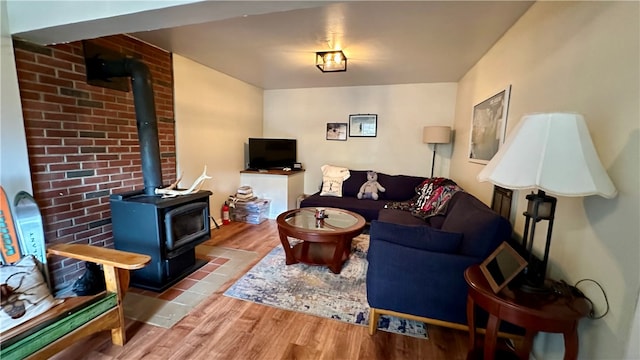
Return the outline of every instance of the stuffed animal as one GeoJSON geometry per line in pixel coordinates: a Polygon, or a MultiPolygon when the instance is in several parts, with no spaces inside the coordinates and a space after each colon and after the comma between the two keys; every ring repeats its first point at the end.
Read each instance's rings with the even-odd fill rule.
{"type": "Polygon", "coordinates": [[[369,199],[378,200],[379,196],[377,191],[384,192],[387,190],[379,184],[377,180],[378,177],[376,171],[367,171],[367,181],[361,186],[357,196],[358,199],[369,199]]]}

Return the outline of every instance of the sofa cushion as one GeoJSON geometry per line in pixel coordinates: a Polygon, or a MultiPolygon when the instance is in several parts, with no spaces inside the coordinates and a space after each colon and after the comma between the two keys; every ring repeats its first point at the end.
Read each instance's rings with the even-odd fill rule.
{"type": "Polygon", "coordinates": [[[360,200],[355,197],[349,197],[345,196],[341,197],[335,197],[321,196],[317,193],[304,199],[301,203],[300,207],[327,207],[338,208],[354,212],[360,215],[368,222],[377,219],[379,211],[383,208],[384,202],[368,199],[364,199],[360,200]]]}
{"type": "Polygon", "coordinates": [[[510,239],[511,233],[511,226],[509,222],[472,195],[465,192],[456,192],[449,202],[445,219],[440,230],[451,232],[462,233],[463,237],[460,247],[460,253],[466,255],[485,259],[502,241],[510,239]]]}
{"type": "Polygon", "coordinates": [[[367,171],[359,170],[350,170],[350,177],[343,182],[342,192],[344,197],[351,197],[356,198],[361,186],[367,181],[367,171]]]}
{"type": "Polygon", "coordinates": [[[378,182],[387,190],[384,192],[379,192],[380,199],[383,199],[393,201],[405,201],[413,198],[416,194],[416,188],[426,179],[422,177],[403,175],[389,175],[381,173],[378,173],[378,182]]]}
{"type": "Polygon", "coordinates": [[[422,225],[428,225],[425,221],[419,218],[412,216],[410,212],[404,210],[396,209],[388,209],[386,208],[379,211],[378,220],[382,222],[404,225],[413,225],[417,226],[422,225]]]}
{"type": "Polygon", "coordinates": [[[426,225],[419,226],[413,225],[403,225],[378,221],[371,221],[370,233],[371,239],[382,240],[398,244],[404,246],[427,251],[452,254],[457,252],[462,240],[462,234],[438,230],[426,225]]]}

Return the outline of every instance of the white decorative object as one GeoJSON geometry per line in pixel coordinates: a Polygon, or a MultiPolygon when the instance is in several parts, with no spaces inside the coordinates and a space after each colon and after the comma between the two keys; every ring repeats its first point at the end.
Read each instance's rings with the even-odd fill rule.
{"type": "Polygon", "coordinates": [[[529,189],[537,189],[560,196],[578,196],[599,195],[609,199],[617,195],[616,189],[602,165],[593,144],[583,117],[575,113],[542,113],[526,115],[511,133],[505,143],[493,158],[477,176],[479,181],[489,181],[496,185],[514,190],[529,189]]]}
{"type": "Polygon", "coordinates": [[[173,183],[169,186],[165,188],[156,189],[155,193],[164,197],[173,197],[182,195],[186,195],[197,192],[200,190],[205,180],[212,178],[206,174],[207,166],[205,166],[203,172],[194,182],[188,189],[184,190],[174,190],[182,179],[182,175],[173,183]]]}

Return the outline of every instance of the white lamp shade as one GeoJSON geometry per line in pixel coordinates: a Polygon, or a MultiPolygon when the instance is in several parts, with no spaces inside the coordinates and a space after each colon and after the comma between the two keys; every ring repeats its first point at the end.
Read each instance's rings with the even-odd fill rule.
{"type": "Polygon", "coordinates": [[[423,143],[429,144],[444,143],[450,143],[451,139],[451,127],[445,126],[425,126],[423,129],[423,143]]]}
{"type": "Polygon", "coordinates": [[[560,196],[579,196],[598,195],[611,199],[617,195],[616,189],[602,165],[593,144],[583,117],[579,114],[571,113],[544,113],[524,116],[493,158],[477,176],[478,181],[488,181],[496,185],[510,189],[537,189],[560,196]]]}

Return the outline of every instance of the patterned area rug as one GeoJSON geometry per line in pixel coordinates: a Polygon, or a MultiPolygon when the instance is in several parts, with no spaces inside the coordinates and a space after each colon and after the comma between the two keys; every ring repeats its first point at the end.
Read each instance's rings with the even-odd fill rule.
{"type": "MultiPolygon", "coordinates": [[[[368,235],[361,235],[354,238],[351,257],[345,264],[340,274],[333,274],[326,266],[310,266],[302,264],[285,265],[285,255],[282,246],[277,246],[247,273],[228,289],[223,295],[261,304],[338,320],[368,327],[369,309],[366,297],[366,274],[367,268],[366,253],[368,249],[368,235]]],[[[382,315],[379,320],[378,329],[420,338],[428,338],[425,323],[382,315]]]]}

